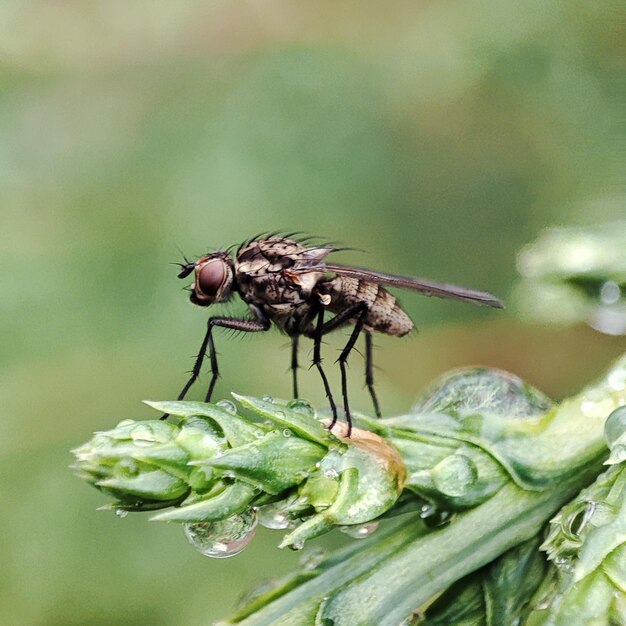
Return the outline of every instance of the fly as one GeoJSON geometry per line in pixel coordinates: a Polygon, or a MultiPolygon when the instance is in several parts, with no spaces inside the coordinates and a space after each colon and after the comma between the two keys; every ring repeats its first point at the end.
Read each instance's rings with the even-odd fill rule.
{"type": "Polygon", "coordinates": [[[347,360],[362,332],[365,338],[365,380],[377,417],[382,416],[374,387],[372,333],[377,332],[400,337],[407,335],[415,325],[386,286],[406,289],[430,296],[455,299],[503,309],[503,303],[491,294],[458,286],[327,262],[325,257],[339,249],[329,244],[313,245],[309,238],[295,239],[294,234],[286,235],[271,234],[258,236],[243,243],[234,254],[222,250],[210,253],[192,262],[185,259],[178,277],[183,279],[193,274],[190,299],[193,304],[205,307],[230,300],[237,293],[248,306],[249,314],[244,317],[211,317],[190,377],[177,398],[181,401],[199,376],[204,359],[208,352],[212,377],[204,400],[210,402],[219,372],[212,329],[218,327],[253,333],[267,331],[274,325],[291,338],[291,364],[294,398],[298,397],[298,347],[300,336],[313,340],[313,362],[322,380],[332,413],[331,429],[338,419],[337,407],[322,363],[321,345],[324,335],[347,325],[353,326],[350,336],[339,356],[343,407],[350,437],[352,425],[347,386],[347,360]]]}

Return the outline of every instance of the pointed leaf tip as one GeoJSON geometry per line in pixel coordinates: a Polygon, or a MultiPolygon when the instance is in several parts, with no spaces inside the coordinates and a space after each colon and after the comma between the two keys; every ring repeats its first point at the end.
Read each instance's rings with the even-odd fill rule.
{"type": "Polygon", "coordinates": [[[242,395],[232,392],[232,396],[244,407],[263,417],[283,427],[289,428],[296,435],[327,447],[336,438],[326,430],[321,422],[314,418],[281,404],[277,404],[251,396],[242,395]]]}

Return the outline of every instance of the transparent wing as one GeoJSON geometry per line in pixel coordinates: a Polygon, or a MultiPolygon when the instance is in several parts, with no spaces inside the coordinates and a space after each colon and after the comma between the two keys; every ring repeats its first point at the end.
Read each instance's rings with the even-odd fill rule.
{"type": "Polygon", "coordinates": [[[364,268],[325,263],[316,268],[308,267],[307,272],[315,269],[347,277],[409,290],[417,292],[427,296],[435,296],[443,298],[450,298],[489,306],[495,308],[504,308],[503,302],[488,292],[479,291],[455,285],[431,281],[427,279],[417,278],[391,274],[370,270],[364,268]]]}

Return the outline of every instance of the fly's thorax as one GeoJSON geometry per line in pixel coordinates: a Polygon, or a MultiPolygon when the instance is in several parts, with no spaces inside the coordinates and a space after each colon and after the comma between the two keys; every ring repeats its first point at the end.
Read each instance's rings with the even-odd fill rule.
{"type": "Polygon", "coordinates": [[[245,245],[236,253],[235,272],[237,284],[242,297],[251,304],[259,304],[263,302],[271,308],[285,312],[287,306],[299,306],[307,301],[318,283],[324,275],[323,271],[307,270],[314,265],[318,266],[317,261],[331,250],[327,248],[310,249],[295,241],[285,238],[276,236],[260,240],[255,240],[245,245]]]}

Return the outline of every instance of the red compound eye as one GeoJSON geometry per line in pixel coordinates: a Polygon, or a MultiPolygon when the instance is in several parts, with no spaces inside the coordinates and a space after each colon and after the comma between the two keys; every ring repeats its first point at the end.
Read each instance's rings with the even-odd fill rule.
{"type": "Polygon", "coordinates": [[[226,274],[223,260],[216,259],[205,264],[200,270],[197,277],[197,285],[202,294],[209,296],[215,296],[224,282],[226,274]]]}

